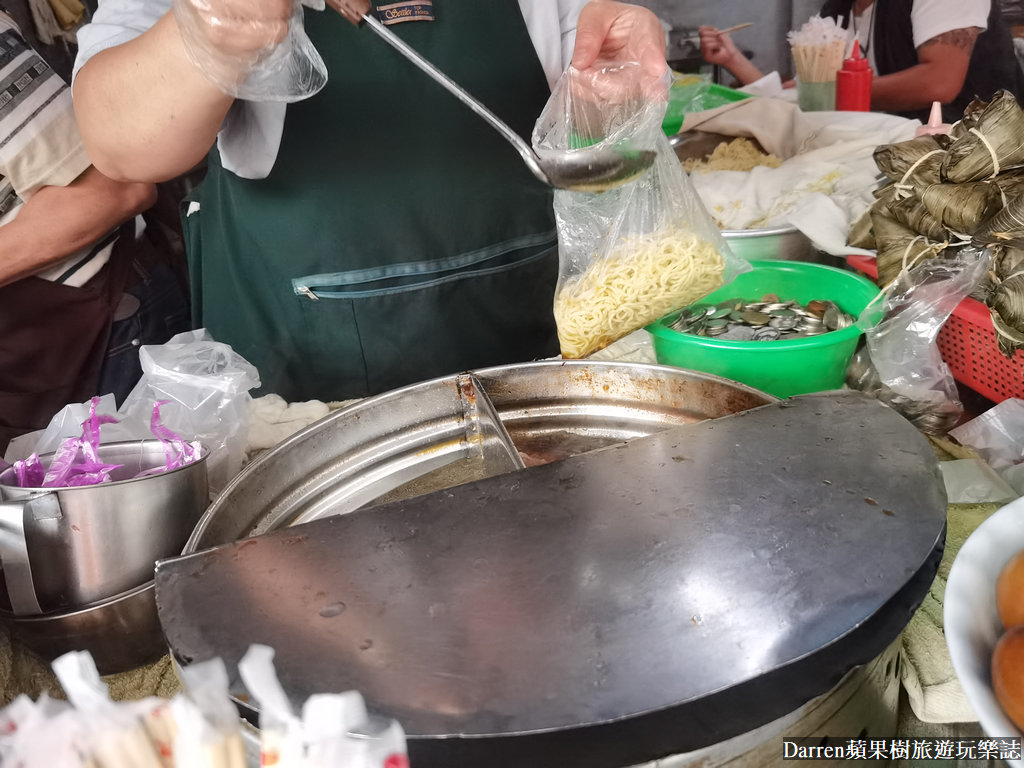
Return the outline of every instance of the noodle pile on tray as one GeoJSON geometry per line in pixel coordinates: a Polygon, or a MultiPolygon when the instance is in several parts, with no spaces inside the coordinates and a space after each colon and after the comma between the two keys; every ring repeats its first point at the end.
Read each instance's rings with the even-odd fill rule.
{"type": "Polygon", "coordinates": [[[600,350],[612,342],[674,310],[689,304],[721,286],[724,280],[725,260],[717,248],[687,229],[668,229],[656,234],[626,238],[608,256],[593,261],[583,274],[563,285],[555,297],[554,311],[562,355],[566,358],[581,358],[600,350]]]}

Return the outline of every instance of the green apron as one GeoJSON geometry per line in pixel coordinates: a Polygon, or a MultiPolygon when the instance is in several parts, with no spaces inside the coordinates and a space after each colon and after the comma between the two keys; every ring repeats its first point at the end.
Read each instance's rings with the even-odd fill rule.
{"type": "MultiPolygon", "coordinates": [[[[288,400],[354,398],[466,369],[533,359],[558,353],[551,306],[557,274],[557,249],[551,192],[532,177],[513,148],[486,124],[368,30],[355,28],[334,12],[306,11],[306,29],[328,66],[329,82],[316,97],[288,106],[281,148],[268,178],[248,181],[222,168],[216,147],[211,153],[207,176],[193,196],[202,208],[185,219],[196,315],[193,319],[258,367],[264,392],[276,392],[288,400]]],[[[437,0],[436,21],[399,23],[391,28],[527,138],[550,91],[516,0],[437,0]]]]}

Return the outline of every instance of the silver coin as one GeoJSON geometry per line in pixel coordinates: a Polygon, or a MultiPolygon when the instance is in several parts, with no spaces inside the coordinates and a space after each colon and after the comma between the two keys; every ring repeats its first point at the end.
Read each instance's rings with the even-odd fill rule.
{"type": "Polygon", "coordinates": [[[725,333],[718,337],[720,340],[741,341],[749,341],[753,339],[755,329],[744,325],[736,325],[729,328],[725,333]]]}
{"type": "Polygon", "coordinates": [[[787,331],[795,329],[800,321],[794,317],[781,317],[775,316],[770,320],[769,325],[773,328],[778,330],[787,331]]]}
{"type": "Polygon", "coordinates": [[[777,329],[769,327],[762,327],[755,330],[751,340],[756,341],[774,341],[779,339],[782,333],[777,329]]]}
{"type": "Polygon", "coordinates": [[[742,313],[742,320],[746,323],[755,326],[763,326],[768,324],[771,319],[770,316],[762,312],[748,309],[742,313]]]}

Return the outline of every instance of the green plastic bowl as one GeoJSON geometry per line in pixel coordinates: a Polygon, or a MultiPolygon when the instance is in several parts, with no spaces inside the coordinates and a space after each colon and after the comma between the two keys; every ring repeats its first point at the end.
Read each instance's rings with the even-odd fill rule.
{"type": "MultiPolygon", "coordinates": [[[[841,388],[844,384],[845,372],[863,330],[855,325],[817,336],[770,342],[726,341],[681,333],[667,326],[679,316],[677,310],[646,327],[652,336],[658,363],[710,373],[740,382],[780,397],[841,388]]],[[[879,293],[879,288],[868,280],[850,271],[807,262],[756,260],[750,262],[753,268],[697,303],[710,304],[734,298],[757,300],[769,293],[777,294],[781,300],[794,300],[804,303],[817,299],[833,301],[846,312],[857,317],[879,293]]]]}

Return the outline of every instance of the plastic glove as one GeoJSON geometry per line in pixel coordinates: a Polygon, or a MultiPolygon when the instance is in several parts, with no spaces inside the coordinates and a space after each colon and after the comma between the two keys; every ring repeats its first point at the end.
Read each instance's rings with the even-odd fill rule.
{"type": "Polygon", "coordinates": [[[656,15],[645,7],[601,0],[588,3],[582,10],[578,20],[574,53],[571,64],[578,70],[585,70],[599,60],[606,65],[612,63],[639,62],[652,84],[662,82],[669,73],[665,52],[665,33],[656,15]]]}
{"type": "Polygon", "coordinates": [[[314,95],[327,81],[326,65],[304,31],[301,0],[173,0],[172,9],[186,50],[193,63],[215,84],[228,95],[252,101],[294,101],[314,95]]]}

